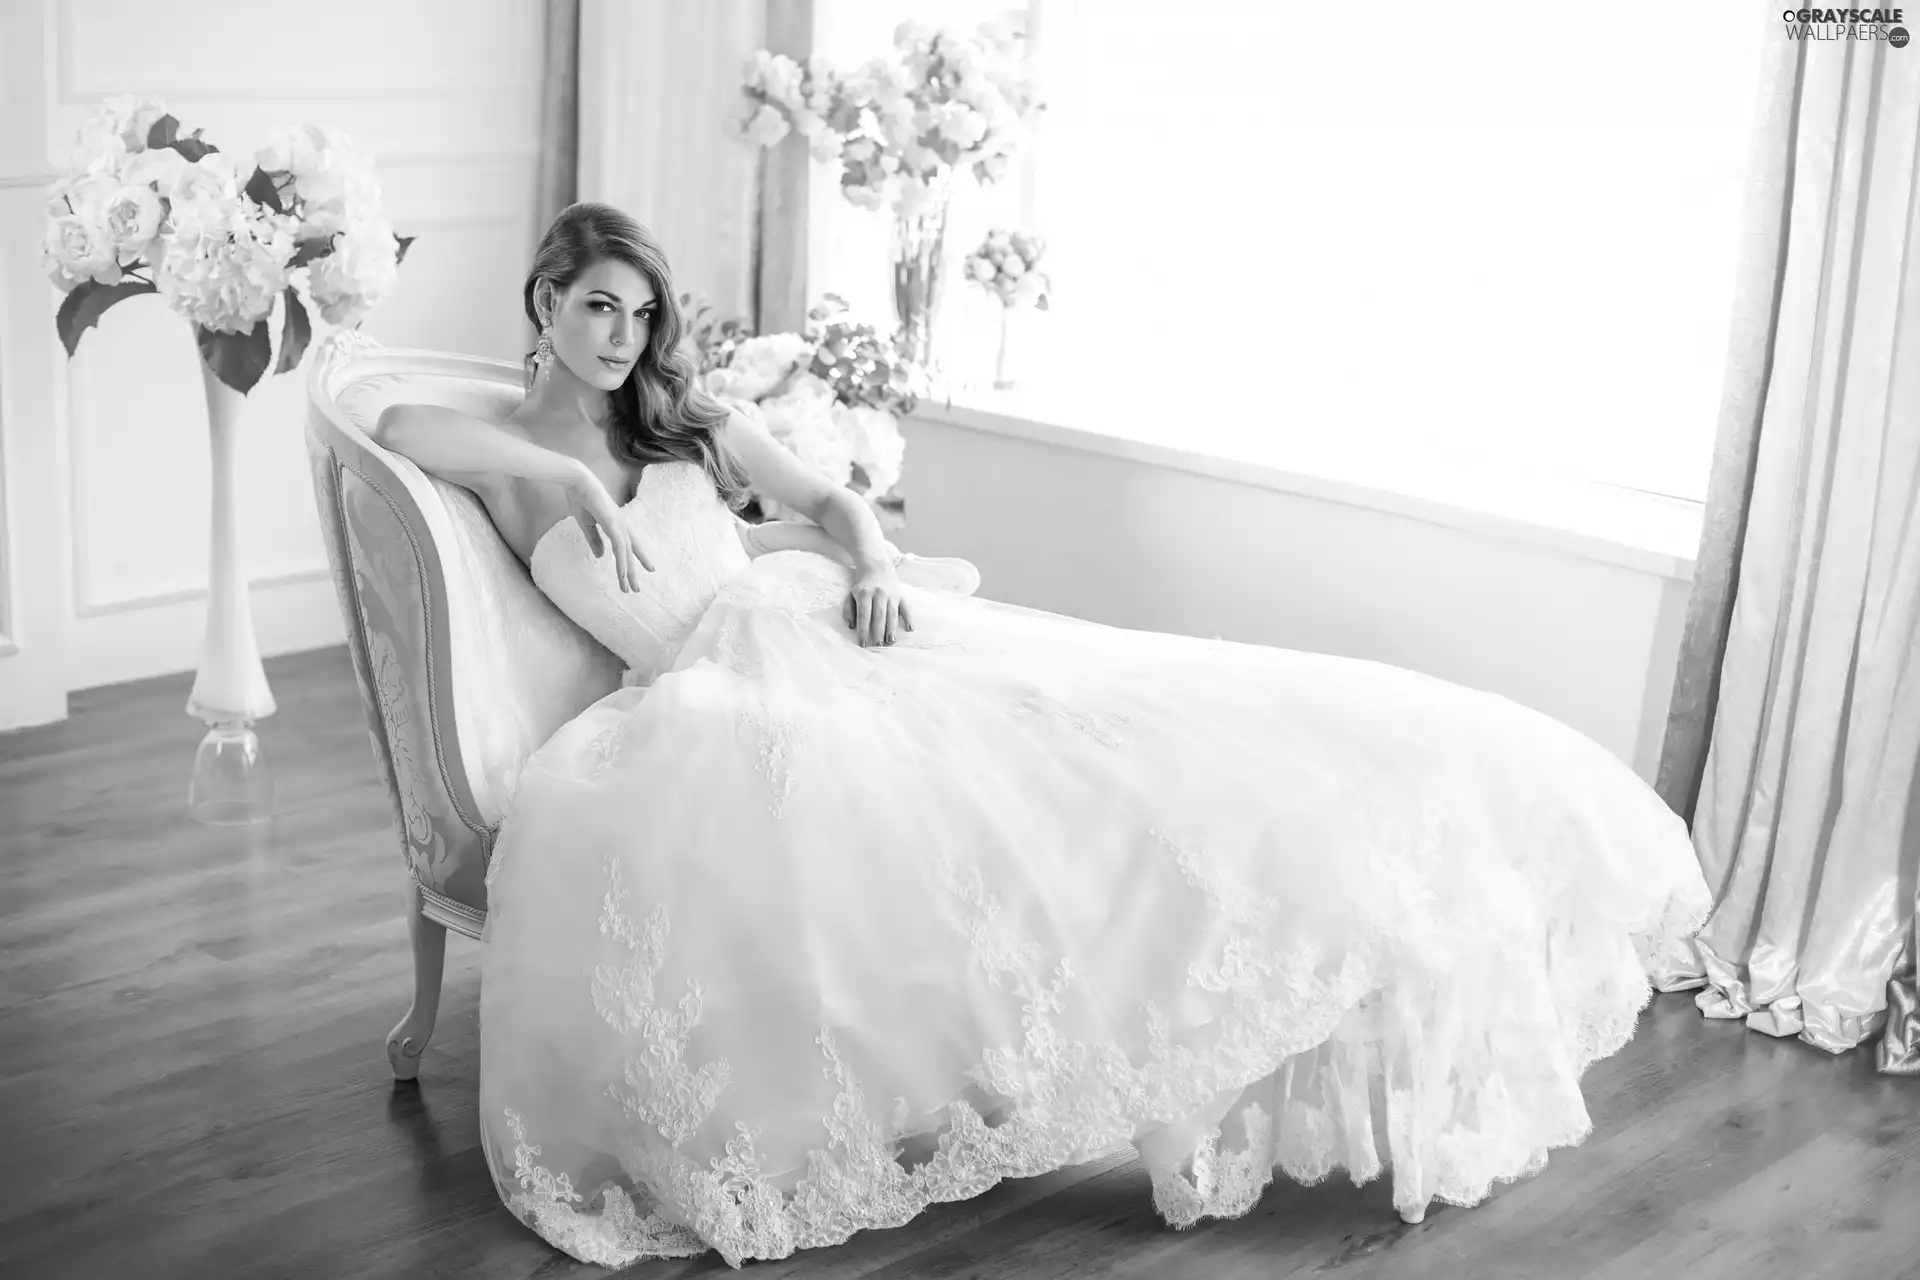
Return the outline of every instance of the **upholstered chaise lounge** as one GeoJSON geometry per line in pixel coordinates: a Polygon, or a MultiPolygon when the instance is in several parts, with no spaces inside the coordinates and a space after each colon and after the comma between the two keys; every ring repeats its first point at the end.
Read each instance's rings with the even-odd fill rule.
{"type": "Polygon", "coordinates": [[[523,761],[559,726],[620,683],[621,664],[541,595],[471,492],[435,478],[373,442],[371,432],[384,406],[398,402],[439,403],[491,419],[505,418],[523,398],[523,371],[505,361],[384,347],[354,330],[331,334],[310,357],[307,441],[320,517],[379,771],[388,786],[406,870],[406,912],[416,966],[412,1007],[388,1037],[387,1050],[396,1078],[413,1079],[433,1029],[440,997],[447,927],[479,939],[486,912],[485,874],[496,831],[523,761]]]}

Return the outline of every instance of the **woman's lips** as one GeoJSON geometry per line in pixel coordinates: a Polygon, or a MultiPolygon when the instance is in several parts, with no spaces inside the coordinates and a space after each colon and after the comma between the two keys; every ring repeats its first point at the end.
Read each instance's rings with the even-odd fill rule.
{"type": "Polygon", "coordinates": [[[611,368],[622,370],[626,369],[631,364],[631,360],[615,360],[605,357],[600,357],[601,361],[606,364],[611,368]]]}

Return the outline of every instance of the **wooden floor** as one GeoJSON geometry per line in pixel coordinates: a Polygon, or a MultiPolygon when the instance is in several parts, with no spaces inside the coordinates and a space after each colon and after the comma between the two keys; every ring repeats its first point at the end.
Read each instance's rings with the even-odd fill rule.
{"type": "MultiPolygon", "coordinates": [[[[344,650],[327,650],[268,663],[280,709],[261,729],[279,776],[279,814],[268,829],[203,829],[184,817],[184,787],[199,727],[185,715],[186,676],[80,694],[67,723],[0,737],[0,1275],[42,1278],[600,1276],[547,1247],[498,1204],[476,1138],[478,944],[452,939],[441,1020],[418,1085],[395,1086],[381,1049],[410,992],[410,958],[400,917],[402,869],[344,650]]],[[[1399,1223],[1385,1184],[1276,1185],[1249,1217],[1176,1233],[1158,1222],[1140,1166],[1125,1156],[999,1188],[833,1250],[750,1267],[757,1277],[1529,1277],[1861,1277],[1920,1277],[1920,1082],[1876,1076],[1866,1052],[1838,1058],[1701,1017],[1684,995],[1660,998],[1628,1048],[1586,1077],[1595,1136],[1475,1210],[1435,1209],[1419,1227],[1399,1223]]],[[[628,1275],[666,1278],[726,1271],[712,1253],[699,1260],[636,1266],[628,1275]]]]}

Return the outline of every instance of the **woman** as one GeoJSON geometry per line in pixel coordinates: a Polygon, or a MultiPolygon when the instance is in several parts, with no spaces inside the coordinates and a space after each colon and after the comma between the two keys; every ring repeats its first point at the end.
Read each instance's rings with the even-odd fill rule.
{"type": "Polygon", "coordinates": [[[1508,700],[1378,663],[1108,627],[904,582],[867,507],[694,387],[665,258],[637,223],[603,204],[565,210],[545,237],[524,290],[541,370],[516,420],[496,427],[413,406],[382,419],[383,443],[476,490],[547,595],[629,664],[627,685],[584,711],[528,760],[492,862],[481,1006],[483,1142],[503,1198],[526,1222],[574,1257],[607,1265],[718,1248],[728,1262],[786,1256],[1132,1142],[1151,1171],[1155,1204],[1173,1226],[1247,1212],[1277,1169],[1297,1179],[1392,1172],[1396,1208],[1417,1222],[1431,1200],[1470,1205],[1590,1131],[1577,1080],[1587,1063],[1626,1042],[1654,977],[1671,972],[1708,899],[1684,826],[1625,765],[1583,735],[1508,700]],[[843,556],[784,548],[750,559],[730,512],[750,486],[814,519],[843,556]]]}

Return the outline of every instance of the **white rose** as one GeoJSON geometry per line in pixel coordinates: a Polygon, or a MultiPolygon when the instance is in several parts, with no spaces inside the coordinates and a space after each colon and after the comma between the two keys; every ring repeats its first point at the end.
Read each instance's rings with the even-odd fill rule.
{"type": "Polygon", "coordinates": [[[971,148],[985,137],[987,129],[984,117],[961,103],[949,103],[943,112],[937,129],[941,136],[963,148],[971,148]]]}
{"type": "Polygon", "coordinates": [[[159,246],[154,243],[161,227],[163,211],[159,197],[150,186],[143,185],[127,185],[112,198],[105,211],[104,223],[120,261],[131,264],[148,259],[159,252],[159,246]]]}
{"type": "Polygon", "coordinates": [[[845,486],[851,478],[852,453],[831,414],[831,394],[824,398],[810,388],[800,388],[792,392],[760,401],[758,405],[770,434],[804,462],[823,473],[832,484],[845,486]]]}
{"type": "Polygon", "coordinates": [[[44,232],[40,264],[51,281],[64,293],[90,280],[109,285],[119,283],[124,275],[116,256],[113,239],[101,217],[90,210],[82,213],[63,213],[49,217],[44,232]]]}
{"type": "Polygon", "coordinates": [[[97,150],[110,140],[115,141],[124,153],[145,152],[153,125],[169,113],[163,100],[155,95],[127,95],[107,97],[82,128],[83,146],[90,150],[97,150]]]}
{"type": "Polygon", "coordinates": [[[903,468],[905,446],[894,414],[865,405],[850,406],[834,404],[831,415],[848,447],[852,462],[859,465],[869,479],[869,498],[884,497],[899,483],[903,468]]]}
{"type": "Polygon", "coordinates": [[[309,265],[309,291],[324,320],[330,325],[351,326],[359,323],[389,295],[398,282],[397,242],[393,229],[384,217],[377,215],[348,225],[334,241],[333,250],[309,265]]]}
{"type": "Polygon", "coordinates": [[[923,182],[911,181],[901,183],[896,203],[902,216],[910,219],[934,212],[938,208],[939,200],[933,189],[923,182]]]}
{"type": "Polygon", "coordinates": [[[210,152],[196,161],[170,168],[168,184],[159,188],[159,194],[167,198],[171,206],[192,205],[204,202],[236,206],[241,202],[242,180],[233,157],[226,152],[210,152]]]}
{"type": "Polygon", "coordinates": [[[843,197],[858,207],[876,211],[891,202],[884,189],[866,185],[847,185],[842,188],[843,197]]]}
{"type": "Polygon", "coordinates": [[[982,283],[990,282],[996,273],[994,265],[984,257],[976,257],[969,260],[969,271],[973,278],[982,283]]]}
{"type": "Polygon", "coordinates": [[[168,195],[175,189],[192,163],[179,151],[171,147],[145,151],[130,157],[123,171],[124,180],[128,183],[149,186],[159,195],[168,195]]]}
{"type": "Polygon", "coordinates": [[[794,372],[800,361],[811,353],[812,345],[804,336],[792,332],[752,337],[738,346],[727,368],[729,393],[745,399],[758,401],[769,395],[794,372]]]}
{"type": "Polygon", "coordinates": [[[769,147],[783,139],[791,129],[782,113],[769,103],[762,103],[754,113],[742,126],[742,134],[748,140],[761,147],[769,147]]]}
{"type": "Polygon", "coordinates": [[[355,150],[348,134],[308,124],[271,132],[267,146],[256,153],[255,164],[274,178],[286,208],[301,219],[300,240],[328,239],[352,224],[380,214],[381,193],[369,158],[355,150]]]}
{"type": "Polygon", "coordinates": [[[781,55],[777,55],[771,59],[764,72],[764,91],[769,98],[789,108],[796,108],[802,105],[801,90],[802,70],[791,58],[781,55]]]}
{"type": "Polygon", "coordinates": [[[816,161],[825,162],[833,160],[840,155],[841,143],[840,136],[829,129],[823,129],[809,140],[808,147],[810,154],[816,161]]]}

